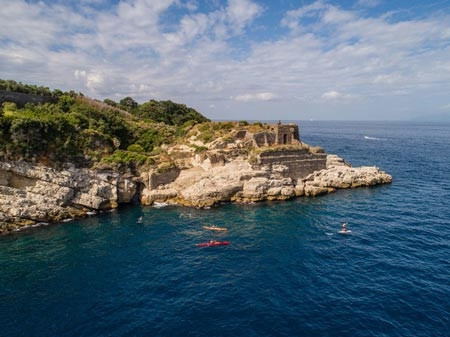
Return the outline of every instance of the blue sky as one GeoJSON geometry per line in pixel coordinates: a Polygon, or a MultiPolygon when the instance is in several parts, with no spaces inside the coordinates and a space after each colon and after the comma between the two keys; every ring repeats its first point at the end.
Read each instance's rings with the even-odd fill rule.
{"type": "Polygon", "coordinates": [[[303,1],[299,0],[262,1],[242,0],[114,0],[46,1],[0,0],[0,78],[64,89],[80,91],[93,98],[119,100],[128,95],[141,102],[151,99],[168,99],[188,104],[212,119],[293,120],[299,119],[354,120],[405,120],[417,117],[450,114],[450,1],[388,0],[303,1]]]}

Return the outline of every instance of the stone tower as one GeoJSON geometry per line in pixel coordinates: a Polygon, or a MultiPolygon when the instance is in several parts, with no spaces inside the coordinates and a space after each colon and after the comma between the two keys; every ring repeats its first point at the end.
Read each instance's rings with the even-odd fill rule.
{"type": "Polygon", "coordinates": [[[276,124],[265,124],[265,131],[258,132],[256,133],[252,133],[247,130],[240,130],[236,135],[236,139],[251,139],[253,142],[255,147],[260,147],[278,145],[297,145],[301,144],[299,133],[299,128],[297,124],[282,124],[280,122],[276,124]]]}
{"type": "Polygon", "coordinates": [[[269,124],[269,131],[275,134],[275,144],[279,145],[292,144],[300,144],[299,130],[298,125],[293,123],[289,124],[282,124],[280,122],[276,124],[269,124]]]}

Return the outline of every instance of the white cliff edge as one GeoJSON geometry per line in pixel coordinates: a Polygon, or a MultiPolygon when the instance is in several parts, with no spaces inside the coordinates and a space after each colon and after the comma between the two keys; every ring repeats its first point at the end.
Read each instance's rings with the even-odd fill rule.
{"type": "Polygon", "coordinates": [[[136,175],[71,167],[61,170],[19,162],[0,162],[0,233],[7,233],[40,223],[61,221],[99,211],[113,209],[122,203],[128,203],[137,198],[144,205],[150,205],[157,202],[197,207],[208,207],[221,202],[250,202],[268,200],[284,200],[300,196],[314,196],[335,191],[341,188],[351,188],[389,183],[393,180],[390,175],[375,167],[352,167],[338,156],[321,153],[312,153],[310,147],[305,148],[300,147],[296,150],[273,150],[259,154],[255,159],[235,153],[233,149],[219,151],[216,149],[200,154],[189,152],[173,167],[162,172],[154,169],[140,172],[136,175]]]}

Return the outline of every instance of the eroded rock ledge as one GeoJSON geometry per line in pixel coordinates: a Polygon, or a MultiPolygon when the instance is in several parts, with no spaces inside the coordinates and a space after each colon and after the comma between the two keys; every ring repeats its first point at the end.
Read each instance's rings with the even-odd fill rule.
{"type": "Polygon", "coordinates": [[[29,226],[41,222],[53,222],[84,215],[91,211],[105,210],[117,207],[119,203],[128,203],[135,195],[137,190],[136,177],[129,175],[123,175],[113,172],[101,172],[85,169],[77,169],[73,167],[60,171],[42,166],[35,166],[25,162],[0,162],[0,234],[25,226],[29,226]]]}
{"type": "MultiPolygon", "coordinates": [[[[239,158],[226,162],[221,165],[212,166],[207,159],[200,165],[182,171],[171,181],[151,186],[147,183],[141,194],[141,204],[150,205],[156,202],[163,202],[171,204],[179,204],[187,206],[202,207],[212,206],[216,203],[234,201],[243,203],[267,200],[284,200],[301,196],[316,196],[325,193],[329,193],[341,188],[351,188],[389,183],[392,181],[392,177],[376,167],[362,167],[354,168],[336,155],[316,154],[308,154],[303,150],[281,153],[272,152],[272,161],[264,161],[264,156],[259,156],[257,164],[251,164],[246,160],[239,158]]],[[[145,173],[142,177],[144,182],[155,175],[157,173],[145,173]]]]}
{"type": "Polygon", "coordinates": [[[250,202],[266,200],[284,200],[300,196],[314,196],[335,191],[341,188],[351,188],[389,183],[393,180],[390,175],[375,167],[360,167],[354,168],[337,156],[311,152],[309,148],[298,147],[298,149],[283,151],[273,150],[261,153],[256,157],[250,158],[232,150],[213,150],[200,154],[191,153],[181,156],[176,166],[162,172],[157,170],[142,171],[137,174],[121,174],[111,171],[69,168],[62,170],[33,165],[23,162],[0,162],[0,233],[6,233],[41,222],[53,222],[84,215],[90,212],[113,209],[122,203],[129,203],[135,198],[145,205],[161,202],[197,207],[208,207],[220,202],[250,202]]]}

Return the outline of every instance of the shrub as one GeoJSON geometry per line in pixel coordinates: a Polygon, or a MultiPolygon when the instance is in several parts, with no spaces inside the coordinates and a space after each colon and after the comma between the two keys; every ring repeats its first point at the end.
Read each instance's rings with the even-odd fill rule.
{"type": "Polygon", "coordinates": [[[114,107],[118,107],[120,105],[114,101],[110,99],[106,98],[103,102],[109,105],[114,107]]]}
{"type": "Polygon", "coordinates": [[[205,132],[200,135],[199,138],[203,143],[208,143],[212,141],[213,139],[213,133],[210,131],[206,132],[205,132]]]}
{"type": "Polygon", "coordinates": [[[155,156],[165,152],[161,147],[157,147],[153,149],[150,153],[151,156],[155,156]]]}
{"type": "MultiPolygon", "coordinates": [[[[153,155],[159,155],[158,161],[161,161],[162,152],[161,145],[174,143],[178,139],[186,136],[187,132],[196,124],[210,121],[193,109],[170,101],[151,101],[140,105],[129,96],[117,103],[108,98],[103,102],[87,98],[73,91],[63,93],[60,89],[52,92],[46,87],[27,86],[17,82],[0,80],[0,90],[4,90],[45,95],[51,95],[56,98],[54,102],[40,105],[26,104],[24,108],[19,108],[13,103],[4,103],[0,110],[0,151],[5,158],[32,160],[53,160],[56,164],[68,160],[83,166],[90,166],[103,157],[104,162],[115,163],[119,165],[139,165],[143,162],[152,162],[143,154],[153,151],[153,155]]],[[[209,124],[205,123],[203,141],[210,142],[214,136],[209,124]]]]}
{"type": "Polygon", "coordinates": [[[11,102],[4,102],[2,105],[2,110],[0,110],[2,112],[2,116],[3,114],[7,116],[7,115],[11,115],[15,112],[17,111],[17,107],[15,103],[11,102]]]}
{"type": "Polygon", "coordinates": [[[233,122],[223,122],[225,123],[220,123],[220,129],[229,131],[229,130],[233,129],[234,125],[233,122]]]}
{"type": "Polygon", "coordinates": [[[251,165],[254,165],[258,163],[258,159],[257,159],[256,155],[252,154],[252,156],[251,154],[248,160],[251,165]]]}
{"type": "Polygon", "coordinates": [[[207,147],[203,146],[191,145],[194,147],[195,151],[195,153],[201,153],[207,151],[208,149],[207,147]]]}
{"type": "Polygon", "coordinates": [[[167,162],[160,164],[157,169],[157,172],[160,173],[164,173],[169,171],[175,168],[177,168],[176,167],[175,163],[171,162],[167,162]]]}
{"type": "Polygon", "coordinates": [[[128,145],[127,151],[133,152],[140,153],[144,152],[144,148],[141,145],[137,144],[133,144],[129,146],[128,145]]]}
{"type": "Polygon", "coordinates": [[[149,118],[156,122],[162,122],[171,125],[175,125],[179,126],[191,121],[195,124],[205,122],[209,120],[203,116],[193,108],[190,108],[183,104],[175,103],[169,100],[167,101],[161,101],[151,100],[139,106],[134,113],[141,118],[149,118]]]}
{"type": "Polygon", "coordinates": [[[200,132],[202,132],[209,131],[211,127],[210,123],[204,123],[200,125],[199,128],[198,128],[200,132]]]}
{"type": "Polygon", "coordinates": [[[138,153],[120,150],[117,150],[112,154],[102,159],[102,162],[110,164],[121,165],[132,168],[134,168],[145,163],[147,160],[147,156],[138,153]]]}

